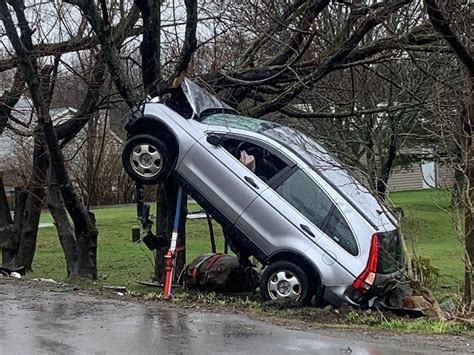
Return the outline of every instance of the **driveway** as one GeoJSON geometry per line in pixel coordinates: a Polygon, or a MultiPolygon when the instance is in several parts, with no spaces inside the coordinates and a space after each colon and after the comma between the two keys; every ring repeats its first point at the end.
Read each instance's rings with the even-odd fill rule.
{"type": "Polygon", "coordinates": [[[143,304],[91,296],[69,291],[53,291],[23,282],[13,283],[0,280],[0,354],[58,353],[143,354],[147,353],[168,354],[280,354],[284,353],[313,354],[409,354],[447,352],[459,354],[472,352],[471,339],[449,336],[415,336],[331,329],[314,331],[293,330],[248,318],[242,315],[214,313],[180,309],[172,305],[168,307],[162,303],[143,304]]]}

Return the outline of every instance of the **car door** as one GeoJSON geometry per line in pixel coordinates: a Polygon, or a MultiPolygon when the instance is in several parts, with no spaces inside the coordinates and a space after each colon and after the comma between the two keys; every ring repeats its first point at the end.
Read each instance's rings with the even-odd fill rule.
{"type": "Polygon", "coordinates": [[[295,165],[285,177],[274,183],[267,189],[249,206],[236,223],[236,227],[250,238],[268,255],[272,254],[283,249],[303,252],[311,247],[320,240],[323,235],[321,229],[315,226],[317,221],[324,223],[324,219],[332,207],[330,200],[312,185],[308,185],[306,180],[299,175],[303,171],[295,165]],[[316,219],[309,218],[312,214],[316,219]],[[306,213],[301,213],[304,208],[306,213]],[[314,203],[306,203],[310,200],[314,203]]]}
{"type": "MultiPolygon", "coordinates": [[[[236,222],[238,218],[251,203],[267,186],[256,179],[255,175],[219,144],[213,144],[209,143],[206,136],[200,139],[189,151],[184,158],[178,169],[178,173],[200,194],[232,224],[236,222]]],[[[208,136],[212,134],[217,135],[221,135],[226,134],[221,132],[207,132],[208,136]]]]}
{"type": "Polygon", "coordinates": [[[295,167],[291,173],[283,180],[276,183],[262,193],[259,199],[255,200],[236,223],[249,233],[254,233],[254,239],[259,240],[259,245],[265,245],[265,249],[274,252],[282,248],[290,248],[300,250],[307,247],[308,240],[317,245],[327,254],[325,262],[333,263],[328,259],[337,260],[338,251],[340,247],[353,256],[358,256],[358,246],[353,233],[349,225],[334,202],[312,177],[309,171],[295,167]],[[265,210],[265,216],[258,214],[265,210]],[[266,223],[259,223],[260,220],[266,220],[266,223]]]}

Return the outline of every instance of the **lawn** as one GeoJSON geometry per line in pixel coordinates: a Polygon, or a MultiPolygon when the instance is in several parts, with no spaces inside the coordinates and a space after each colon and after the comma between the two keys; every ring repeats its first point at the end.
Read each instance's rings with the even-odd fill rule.
{"type": "MultiPolygon", "coordinates": [[[[416,254],[430,258],[433,265],[439,268],[441,273],[441,285],[456,286],[461,284],[462,276],[462,267],[460,247],[455,235],[450,215],[441,209],[449,207],[449,195],[446,191],[428,190],[393,193],[388,196],[394,205],[404,208],[408,221],[404,230],[406,236],[417,238],[414,242],[409,241],[408,245],[414,245],[416,254]]],[[[99,228],[98,255],[98,265],[99,283],[130,286],[136,284],[136,280],[149,280],[153,272],[153,254],[142,244],[132,243],[130,230],[136,223],[134,206],[112,208],[101,208],[94,210],[99,228]]],[[[54,228],[41,228],[40,230],[32,277],[52,278],[58,280],[65,280],[65,268],[62,252],[54,228]]],[[[187,220],[187,258],[188,262],[198,255],[211,251],[206,220],[187,220]]],[[[223,250],[223,239],[222,232],[218,225],[214,224],[219,252],[223,250]]],[[[41,222],[51,222],[51,216],[47,213],[43,213],[41,222]]],[[[189,210],[197,210],[200,208],[194,203],[190,203],[189,210]]]]}
{"type": "Polygon", "coordinates": [[[453,214],[449,206],[451,201],[449,192],[442,190],[419,190],[418,191],[391,193],[389,199],[393,204],[403,208],[405,215],[402,226],[403,231],[408,243],[408,247],[417,255],[429,258],[432,264],[439,268],[440,276],[438,287],[455,290],[463,283],[463,273],[462,250],[459,240],[459,234],[454,231],[453,214]]]}
{"type": "MultiPolygon", "coordinates": [[[[126,207],[100,208],[94,210],[99,231],[98,246],[98,265],[99,283],[108,284],[135,285],[137,280],[150,280],[153,273],[153,255],[143,243],[131,243],[131,227],[137,225],[136,216],[136,210],[134,204],[126,207]]],[[[66,280],[64,257],[56,235],[55,227],[40,228],[37,248],[33,266],[34,272],[30,275],[33,277],[52,278],[56,280],[66,280]]],[[[187,220],[187,261],[189,262],[198,255],[211,251],[207,222],[204,218],[200,220],[187,220]]],[[[214,222],[214,231],[216,235],[217,251],[222,252],[224,241],[221,228],[214,222]]],[[[41,222],[52,222],[51,217],[49,213],[42,213],[41,222]]],[[[188,207],[190,211],[201,210],[197,203],[190,203],[188,207]]],[[[152,205],[152,215],[155,207],[152,205]]]]}

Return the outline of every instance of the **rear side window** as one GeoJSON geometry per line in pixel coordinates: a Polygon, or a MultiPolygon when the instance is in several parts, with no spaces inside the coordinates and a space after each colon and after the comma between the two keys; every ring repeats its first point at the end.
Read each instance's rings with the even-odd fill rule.
{"type": "Polygon", "coordinates": [[[297,170],[275,190],[279,194],[315,225],[322,229],[324,221],[330,210],[333,205],[332,201],[328,197],[310,177],[301,170],[297,170]]]}
{"type": "Polygon", "coordinates": [[[341,213],[326,194],[303,170],[298,170],[293,174],[279,186],[277,187],[276,192],[280,195],[315,225],[322,230],[332,239],[348,252],[354,256],[358,254],[358,249],[356,240],[348,224],[341,213]]]}
{"type": "Polygon", "coordinates": [[[358,250],[357,243],[353,234],[348,224],[338,209],[335,207],[329,219],[326,227],[325,232],[329,237],[335,241],[342,247],[351,254],[355,256],[358,254],[358,250]]]}

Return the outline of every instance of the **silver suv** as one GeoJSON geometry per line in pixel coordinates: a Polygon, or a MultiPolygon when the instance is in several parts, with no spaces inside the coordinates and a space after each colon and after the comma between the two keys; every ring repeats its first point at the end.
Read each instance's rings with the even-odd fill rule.
{"type": "Polygon", "coordinates": [[[183,88],[189,107],[185,110],[158,102],[148,102],[141,105],[127,123],[128,139],[123,151],[123,162],[126,172],[139,184],[154,184],[174,175],[198,203],[203,207],[222,225],[231,247],[243,263],[252,255],[264,266],[260,284],[261,296],[266,300],[289,298],[300,304],[307,304],[315,295],[317,303],[324,300],[336,305],[345,300],[356,305],[381,292],[385,283],[400,273],[402,255],[399,237],[393,216],[383,204],[376,198],[315,140],[293,129],[269,122],[241,116],[189,80],[185,80],[183,88]],[[175,111],[188,112],[186,118],[175,111]]]}

